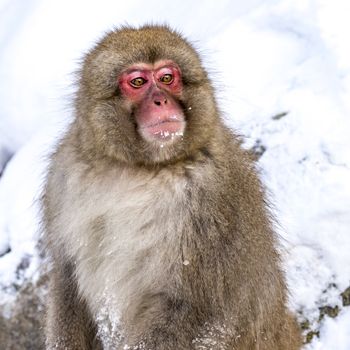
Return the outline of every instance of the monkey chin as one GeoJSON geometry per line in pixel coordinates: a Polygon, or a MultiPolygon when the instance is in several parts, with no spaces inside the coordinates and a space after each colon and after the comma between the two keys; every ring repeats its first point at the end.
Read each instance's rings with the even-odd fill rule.
{"type": "Polygon", "coordinates": [[[143,127],[140,128],[140,133],[145,140],[152,143],[153,145],[157,145],[161,148],[171,145],[178,141],[183,139],[183,137],[186,125],[186,121],[174,120],[166,120],[161,122],[143,127]]]}

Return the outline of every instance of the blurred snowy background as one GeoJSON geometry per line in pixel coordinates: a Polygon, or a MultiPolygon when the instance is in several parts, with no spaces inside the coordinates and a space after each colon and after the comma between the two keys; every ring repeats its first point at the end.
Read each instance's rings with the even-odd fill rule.
{"type": "Polygon", "coordinates": [[[284,255],[285,267],[291,291],[290,307],[297,314],[309,342],[306,350],[350,350],[350,195],[350,2],[346,0],[292,0],[200,1],[178,2],[166,0],[131,1],[104,0],[96,1],[0,0],[0,349],[36,349],[32,340],[21,340],[24,330],[34,335],[41,330],[28,331],[37,325],[43,296],[33,298],[29,295],[45,289],[45,281],[41,280],[41,259],[36,248],[39,229],[38,199],[47,162],[47,156],[71,118],[70,103],[73,91],[73,75],[83,54],[108,30],[122,24],[167,23],[182,32],[199,50],[217,89],[217,97],[228,124],[245,136],[245,147],[254,149],[259,156],[262,177],[268,188],[280,223],[279,231],[285,248],[284,255]]]}

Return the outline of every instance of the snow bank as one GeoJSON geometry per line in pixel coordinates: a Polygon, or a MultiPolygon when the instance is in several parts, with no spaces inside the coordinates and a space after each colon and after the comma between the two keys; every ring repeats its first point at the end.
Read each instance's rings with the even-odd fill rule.
{"type": "Polygon", "coordinates": [[[7,165],[0,182],[0,303],[4,304],[15,292],[15,288],[28,278],[36,278],[40,261],[37,245],[40,232],[40,198],[44,179],[48,163],[48,157],[62,132],[63,125],[57,125],[53,127],[47,127],[41,132],[33,136],[15,155],[7,165]]]}

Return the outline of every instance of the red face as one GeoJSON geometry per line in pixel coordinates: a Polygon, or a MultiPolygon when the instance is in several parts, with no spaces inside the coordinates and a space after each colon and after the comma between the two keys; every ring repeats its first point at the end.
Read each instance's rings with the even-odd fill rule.
{"type": "Polygon", "coordinates": [[[182,89],[181,72],[178,66],[172,61],[159,61],[153,65],[144,63],[136,64],[130,67],[121,74],[119,81],[119,86],[124,97],[134,106],[136,106],[135,115],[136,120],[140,134],[147,140],[152,141],[156,140],[167,141],[173,140],[182,136],[185,128],[185,118],[182,109],[176,99],[182,95],[182,89]]]}

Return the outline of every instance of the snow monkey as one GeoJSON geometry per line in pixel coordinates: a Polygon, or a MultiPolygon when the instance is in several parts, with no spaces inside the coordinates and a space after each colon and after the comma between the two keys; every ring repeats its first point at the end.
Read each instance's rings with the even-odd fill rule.
{"type": "Polygon", "coordinates": [[[45,248],[52,261],[46,328],[46,349],[84,349],[210,350],[292,350],[300,348],[300,336],[296,322],[286,307],[287,289],[278,251],[276,236],[262,186],[250,155],[240,147],[240,140],[222,121],[212,85],[196,51],[186,39],[166,26],[145,26],[138,28],[126,27],[109,32],[85,57],[79,75],[74,107],[75,118],[52,156],[43,198],[45,248]]]}

